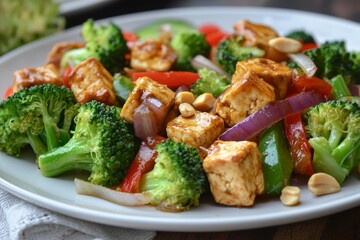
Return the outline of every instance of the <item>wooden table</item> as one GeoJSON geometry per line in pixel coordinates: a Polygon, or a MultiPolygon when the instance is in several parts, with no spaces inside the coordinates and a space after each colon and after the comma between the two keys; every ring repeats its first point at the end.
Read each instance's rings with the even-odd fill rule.
{"type": "Polygon", "coordinates": [[[279,226],[256,229],[238,231],[224,232],[210,232],[206,233],[202,232],[196,233],[162,232],[158,232],[154,240],[201,240],[228,240],[232,239],[241,240],[284,240],[282,239],[291,240],[340,240],[356,240],[360,239],[360,206],[352,209],[325,217],[315,219],[302,222],[279,226]]]}

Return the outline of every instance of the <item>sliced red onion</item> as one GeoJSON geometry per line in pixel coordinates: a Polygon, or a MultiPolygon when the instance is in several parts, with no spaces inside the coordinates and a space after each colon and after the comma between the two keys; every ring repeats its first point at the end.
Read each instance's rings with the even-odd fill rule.
{"type": "Polygon", "coordinates": [[[314,106],[322,102],[326,102],[326,98],[318,93],[316,92],[310,91],[308,92],[303,92],[291,97],[271,103],[262,108],[261,110],[257,111],[232,127],[227,130],[222,134],[219,137],[220,140],[231,141],[237,141],[248,140],[254,137],[267,127],[279,121],[288,115],[293,113],[298,112],[305,110],[310,107],[314,106]]]}
{"type": "Polygon", "coordinates": [[[152,112],[155,118],[156,118],[157,124],[159,126],[162,124],[165,118],[167,113],[164,105],[159,99],[150,97],[144,100],[143,103],[144,104],[149,107],[149,108],[152,112]]]}
{"type": "Polygon", "coordinates": [[[358,96],[356,97],[360,96],[360,85],[350,84],[349,83],[348,87],[350,91],[353,96],[358,96]]]}
{"type": "Polygon", "coordinates": [[[192,66],[193,67],[197,70],[204,68],[206,68],[208,69],[216,72],[222,76],[226,76],[229,79],[231,79],[231,76],[221,68],[209,59],[201,55],[197,55],[190,62],[192,66]]]}
{"type": "Polygon", "coordinates": [[[77,194],[93,196],[99,198],[118,204],[122,205],[135,206],[145,205],[151,202],[151,195],[144,193],[127,193],[118,191],[88,182],[80,179],[75,178],[74,181],[77,194]]]}
{"type": "Polygon", "coordinates": [[[158,132],[157,120],[154,114],[146,104],[142,103],[135,109],[133,117],[133,123],[135,135],[136,136],[141,139],[145,141],[147,137],[154,137],[158,132]]]}
{"type": "Polygon", "coordinates": [[[302,69],[307,76],[307,77],[311,77],[314,76],[315,72],[317,71],[317,67],[313,61],[306,55],[303,53],[298,53],[294,54],[288,54],[288,55],[290,58],[292,60],[302,69]]]}

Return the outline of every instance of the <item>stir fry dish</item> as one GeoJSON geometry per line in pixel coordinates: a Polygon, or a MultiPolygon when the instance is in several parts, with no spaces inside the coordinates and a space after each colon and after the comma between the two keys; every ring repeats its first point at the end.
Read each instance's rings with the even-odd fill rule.
{"type": "Polygon", "coordinates": [[[202,196],[208,195],[216,204],[241,208],[253,206],[258,197],[278,198],[286,207],[301,204],[301,191],[309,191],[317,196],[339,192],[350,174],[358,169],[360,162],[360,81],[360,52],[346,49],[346,42],[341,39],[321,43],[310,33],[300,29],[281,35],[271,26],[242,19],[234,22],[231,32],[211,23],[195,26],[183,20],[169,19],[154,22],[130,32],[111,22],[99,24],[90,19],[82,24],[81,42],[62,42],[55,44],[42,65],[35,68],[25,67],[14,72],[12,85],[6,91],[0,104],[0,151],[20,159],[25,148],[31,148],[36,159],[34,171],[40,171],[44,177],[53,178],[74,170],[79,170],[89,175],[85,180],[74,175],[74,183],[77,194],[89,195],[127,206],[151,205],[162,211],[173,212],[187,211],[200,205],[202,196]],[[307,188],[300,188],[293,180],[299,176],[307,180],[307,188]]]}

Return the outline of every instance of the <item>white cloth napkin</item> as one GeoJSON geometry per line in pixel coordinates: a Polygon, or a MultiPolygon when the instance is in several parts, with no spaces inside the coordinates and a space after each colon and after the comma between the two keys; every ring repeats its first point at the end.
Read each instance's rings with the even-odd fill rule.
{"type": "Polygon", "coordinates": [[[157,232],[151,231],[130,229],[103,225],[76,219],[41,208],[25,201],[1,189],[0,190],[0,240],[73,240],[126,240],[130,239],[143,240],[152,240],[155,236],[157,232]]]}

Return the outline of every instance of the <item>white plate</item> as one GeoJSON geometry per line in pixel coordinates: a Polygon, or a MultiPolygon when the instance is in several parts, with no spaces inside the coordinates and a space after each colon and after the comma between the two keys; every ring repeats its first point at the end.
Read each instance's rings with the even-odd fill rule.
{"type": "Polygon", "coordinates": [[[101,6],[117,0],[53,0],[54,2],[59,4],[59,10],[60,14],[66,14],[73,13],[81,11],[85,11],[91,8],[101,6]]]}
{"type": "MultiPolygon", "coordinates": [[[[216,205],[212,200],[204,200],[199,207],[183,213],[165,213],[148,206],[144,207],[126,207],[117,205],[92,197],[76,195],[72,179],[74,175],[69,174],[60,178],[46,178],[41,176],[31,155],[26,155],[20,159],[12,158],[0,153],[0,184],[4,189],[30,202],[57,212],[77,218],[105,224],[125,227],[167,231],[219,231],[249,229],[290,223],[318,217],[345,210],[360,205],[359,179],[354,174],[347,180],[339,193],[320,197],[315,197],[310,194],[305,184],[297,183],[302,187],[301,204],[295,207],[286,207],[276,198],[269,200],[257,200],[255,206],[250,208],[236,208],[216,205]]],[[[207,22],[214,22],[229,30],[238,19],[247,19],[272,26],[281,34],[297,29],[303,29],[313,33],[318,41],[323,41],[327,39],[346,39],[349,48],[359,51],[360,25],[356,23],[327,16],[296,11],[287,10],[256,8],[214,7],[205,8],[189,8],[162,10],[110,18],[124,30],[129,31],[157,19],[168,18],[180,18],[188,20],[197,25],[207,22]]],[[[54,43],[61,41],[80,39],[80,26],[72,29],[27,45],[9,53],[0,58],[0,84],[1,94],[11,84],[13,71],[27,66],[32,67],[40,66],[54,43]]]]}

